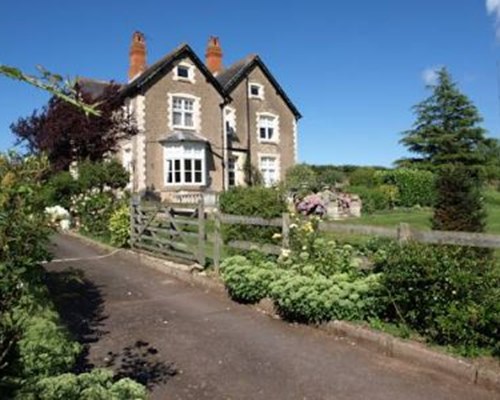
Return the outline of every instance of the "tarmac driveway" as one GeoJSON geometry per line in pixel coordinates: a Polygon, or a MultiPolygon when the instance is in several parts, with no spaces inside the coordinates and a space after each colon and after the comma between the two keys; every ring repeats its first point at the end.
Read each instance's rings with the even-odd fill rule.
{"type": "Polygon", "coordinates": [[[152,399],[263,399],[270,400],[319,399],[428,400],[449,399],[495,399],[497,394],[458,380],[392,359],[305,326],[288,324],[259,313],[249,307],[236,304],[221,295],[191,286],[141,264],[141,257],[119,252],[109,255],[71,237],[58,235],[53,241],[56,261],[46,266],[50,273],[49,285],[65,321],[79,339],[87,344],[88,351],[81,360],[81,369],[92,366],[108,366],[123,376],[131,376],[150,387],[152,399]]]}

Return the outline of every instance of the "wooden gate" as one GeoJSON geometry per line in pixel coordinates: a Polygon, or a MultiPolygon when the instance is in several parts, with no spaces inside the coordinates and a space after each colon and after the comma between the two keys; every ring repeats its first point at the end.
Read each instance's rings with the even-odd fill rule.
{"type": "Polygon", "coordinates": [[[151,203],[141,202],[140,198],[134,197],[131,204],[131,247],[148,251],[157,255],[161,255],[166,257],[193,261],[197,261],[201,266],[205,267],[205,212],[203,200],[196,204],[151,203]]]}

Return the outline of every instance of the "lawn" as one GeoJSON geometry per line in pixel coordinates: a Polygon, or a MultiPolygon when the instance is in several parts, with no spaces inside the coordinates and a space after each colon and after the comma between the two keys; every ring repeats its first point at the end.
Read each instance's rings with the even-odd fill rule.
{"type": "MultiPolygon", "coordinates": [[[[427,208],[425,209],[398,209],[378,212],[371,214],[366,214],[359,218],[340,221],[343,223],[362,225],[368,225],[392,227],[396,226],[400,223],[408,223],[411,227],[419,229],[430,229],[431,225],[430,221],[432,214],[432,209],[427,208]]],[[[487,232],[495,234],[500,234],[500,192],[488,191],[485,196],[487,205],[488,216],[487,221],[487,232]]]]}

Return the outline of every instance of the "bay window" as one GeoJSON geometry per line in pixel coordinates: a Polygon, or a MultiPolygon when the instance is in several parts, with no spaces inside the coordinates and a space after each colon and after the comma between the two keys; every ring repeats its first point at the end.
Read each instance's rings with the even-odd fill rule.
{"type": "Polygon", "coordinates": [[[177,144],[169,144],[164,146],[165,162],[165,185],[204,185],[206,181],[206,147],[205,143],[181,143],[177,144]]]}

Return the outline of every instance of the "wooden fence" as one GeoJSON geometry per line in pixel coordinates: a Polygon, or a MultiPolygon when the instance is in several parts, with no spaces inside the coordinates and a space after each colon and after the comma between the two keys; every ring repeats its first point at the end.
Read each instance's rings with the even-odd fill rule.
{"type": "MultiPolygon", "coordinates": [[[[289,249],[290,223],[290,214],[284,213],[281,218],[267,219],[256,217],[222,214],[216,210],[208,214],[202,199],[196,204],[170,204],[144,205],[137,199],[133,199],[131,206],[131,246],[167,256],[192,260],[204,266],[207,260],[207,248],[211,249],[211,258],[215,268],[219,269],[223,247],[244,250],[257,249],[264,253],[278,255],[285,249],[289,249]],[[281,245],[263,244],[246,241],[230,240],[223,243],[222,232],[222,225],[234,225],[234,224],[281,228],[281,245]],[[206,224],[208,219],[212,222],[211,231],[207,234],[206,224]]],[[[394,228],[348,224],[322,221],[319,225],[320,231],[343,234],[383,237],[393,239],[402,243],[412,241],[431,244],[454,245],[500,249],[500,235],[478,233],[416,230],[411,228],[409,224],[403,223],[394,228]]]]}

